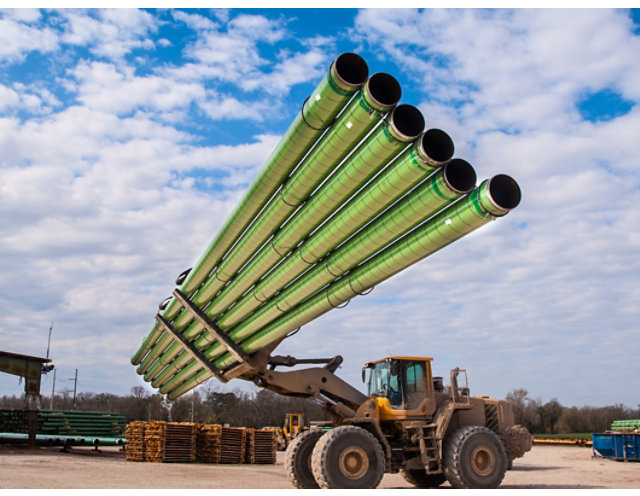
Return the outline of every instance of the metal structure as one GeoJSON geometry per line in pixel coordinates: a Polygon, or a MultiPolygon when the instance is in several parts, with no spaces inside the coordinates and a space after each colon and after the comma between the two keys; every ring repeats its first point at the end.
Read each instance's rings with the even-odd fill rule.
{"type": "Polygon", "coordinates": [[[3,372],[23,377],[25,382],[25,409],[28,413],[28,440],[30,446],[35,446],[36,442],[36,432],[37,414],[40,404],[40,395],[41,375],[53,369],[50,359],[0,351],[0,372],[3,372]]]}
{"type": "Polygon", "coordinates": [[[529,433],[514,426],[509,404],[486,398],[472,398],[456,384],[459,371],[452,372],[449,394],[440,390],[431,375],[431,359],[394,357],[366,365],[377,378],[378,367],[387,367],[403,384],[410,383],[409,362],[420,364],[424,376],[411,397],[400,395],[399,403],[392,403],[389,391],[372,391],[368,397],[333,374],[343,359],[302,359],[270,355],[280,343],[308,322],[362,294],[401,271],[517,207],[522,193],[515,179],[499,173],[476,187],[476,171],[465,159],[453,158],[454,144],[445,132],[434,128],[424,132],[425,119],[416,107],[399,103],[402,88],[390,74],[378,73],[369,77],[367,64],[356,54],[343,54],[334,61],[245,195],[197,263],[177,278],[178,287],[160,306],[154,327],[130,360],[143,378],[173,401],[212,377],[226,382],[237,377],[282,394],[308,398],[332,416],[338,427],[322,438],[322,432],[300,434],[287,450],[287,471],[296,487],[375,487],[384,473],[402,471],[408,481],[420,486],[437,486],[446,478],[456,487],[497,487],[509,462],[530,447],[529,433]],[[325,366],[283,372],[275,368],[321,362],[325,366]]]}

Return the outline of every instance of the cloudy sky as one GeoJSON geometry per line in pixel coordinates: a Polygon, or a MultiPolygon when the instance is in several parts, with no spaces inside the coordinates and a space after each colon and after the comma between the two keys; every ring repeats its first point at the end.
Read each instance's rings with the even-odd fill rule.
{"type": "MultiPolygon", "coordinates": [[[[56,391],[74,389],[71,379],[78,368],[78,391],[125,393],[143,382],[128,361],[154,323],[157,304],[173,291],[175,276],[195,263],[335,57],[350,50],[364,56],[372,72],[392,73],[403,86],[403,101],[420,107],[429,126],[446,130],[455,141],[456,155],[473,163],[481,180],[502,172],[518,180],[524,196],[518,209],[417,264],[348,304],[313,321],[277,350],[302,357],[343,355],[345,362],[338,374],[357,385],[363,362],[392,354],[433,356],[436,374],[445,376],[456,365],[467,369],[472,393],[503,397],[515,388],[526,388],[532,398],[557,399],[565,405],[639,404],[640,378],[637,368],[640,351],[640,14],[634,10],[591,10],[2,10],[0,14],[0,259],[3,281],[0,291],[0,350],[39,356],[46,355],[48,329],[53,321],[51,353],[57,367],[56,391]]],[[[17,377],[0,374],[0,394],[21,394],[17,377]]],[[[44,378],[43,393],[50,394],[52,374],[44,378]]],[[[237,379],[227,387],[244,387],[237,379]]]]}

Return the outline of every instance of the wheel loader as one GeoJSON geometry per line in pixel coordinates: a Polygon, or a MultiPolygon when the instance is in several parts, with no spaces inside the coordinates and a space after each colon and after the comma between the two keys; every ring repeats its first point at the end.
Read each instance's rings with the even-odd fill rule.
{"type": "MultiPolygon", "coordinates": [[[[522,456],[531,448],[530,434],[524,427],[515,425],[511,405],[505,401],[470,396],[465,371],[457,368],[451,371],[449,388],[445,391],[442,378],[432,376],[431,357],[389,357],[366,364],[362,374],[369,373],[367,397],[333,375],[332,365],[321,369],[284,373],[279,377],[267,372],[265,385],[286,382],[288,374],[293,378],[314,377],[307,385],[308,397],[320,403],[337,421],[338,426],[327,432],[306,431],[295,437],[286,450],[285,463],[287,474],[294,486],[300,488],[353,488],[364,489],[377,487],[385,473],[401,473],[405,480],[417,487],[426,488],[436,487],[448,481],[454,488],[494,488],[500,485],[507,469],[515,458],[522,456]],[[457,380],[462,373],[466,384],[460,387],[457,380]]],[[[342,360],[334,357],[333,363],[342,360]]]]}

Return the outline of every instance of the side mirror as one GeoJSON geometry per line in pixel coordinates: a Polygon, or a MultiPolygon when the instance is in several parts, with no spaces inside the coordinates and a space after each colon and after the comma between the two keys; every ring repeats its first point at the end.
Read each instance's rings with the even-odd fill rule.
{"type": "Polygon", "coordinates": [[[362,370],[362,380],[363,384],[365,382],[366,374],[366,367],[363,367],[362,370]]]}

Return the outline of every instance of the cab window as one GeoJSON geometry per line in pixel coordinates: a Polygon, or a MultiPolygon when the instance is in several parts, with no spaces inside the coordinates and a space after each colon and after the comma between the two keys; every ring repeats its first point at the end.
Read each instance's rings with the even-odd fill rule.
{"type": "Polygon", "coordinates": [[[409,410],[416,409],[420,403],[427,396],[427,376],[426,365],[424,361],[417,361],[409,360],[405,362],[405,379],[406,385],[405,389],[407,408],[409,410]]]}

